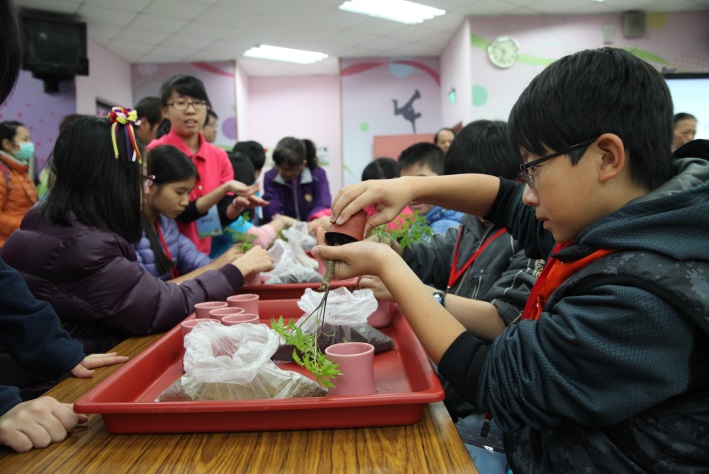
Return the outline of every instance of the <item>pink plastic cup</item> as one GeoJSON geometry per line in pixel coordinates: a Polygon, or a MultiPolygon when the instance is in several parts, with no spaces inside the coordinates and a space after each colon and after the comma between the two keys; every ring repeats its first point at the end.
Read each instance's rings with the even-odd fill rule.
{"type": "Polygon", "coordinates": [[[227,316],[240,314],[244,313],[243,308],[231,307],[223,307],[221,308],[214,309],[210,311],[209,316],[212,319],[218,320],[221,322],[222,318],[227,316]]]}
{"type": "Polygon", "coordinates": [[[223,301],[214,301],[210,302],[204,302],[195,304],[194,309],[195,314],[197,319],[206,319],[210,317],[209,312],[214,309],[219,308],[228,307],[227,302],[223,301]]]}
{"type": "Polygon", "coordinates": [[[335,396],[355,396],[376,394],[376,388],[374,374],[374,348],[371,344],[360,342],[346,342],[332,345],[325,349],[326,358],[339,365],[340,374],[333,382],[335,388],[328,389],[328,395],[335,396]]]}
{"type": "Polygon", "coordinates": [[[232,326],[246,323],[255,324],[260,324],[260,316],[256,314],[244,313],[239,314],[235,314],[229,315],[222,317],[221,321],[223,325],[228,326],[232,326]]]}
{"type": "Polygon", "coordinates": [[[204,318],[200,319],[192,319],[183,321],[180,323],[183,337],[193,330],[197,325],[201,324],[206,323],[211,320],[204,318]]]}
{"type": "Polygon", "coordinates": [[[252,314],[260,314],[259,309],[259,294],[240,294],[238,295],[234,295],[227,298],[227,303],[229,307],[239,307],[244,309],[244,312],[252,314]]]}

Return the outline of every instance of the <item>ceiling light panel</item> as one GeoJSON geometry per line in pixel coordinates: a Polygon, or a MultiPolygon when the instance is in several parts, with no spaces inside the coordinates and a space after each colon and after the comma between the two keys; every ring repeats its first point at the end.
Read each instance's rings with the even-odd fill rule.
{"type": "Polygon", "coordinates": [[[342,10],[384,19],[406,24],[417,24],[441,15],[445,14],[445,10],[442,10],[416,3],[403,0],[350,0],[337,7],[342,10]]]}

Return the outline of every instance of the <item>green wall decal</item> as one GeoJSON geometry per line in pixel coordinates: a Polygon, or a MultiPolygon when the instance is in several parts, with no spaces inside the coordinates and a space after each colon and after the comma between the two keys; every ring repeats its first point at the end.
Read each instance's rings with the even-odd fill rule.
{"type": "Polygon", "coordinates": [[[658,29],[663,27],[667,24],[669,20],[670,14],[665,12],[658,12],[654,13],[646,13],[646,22],[649,27],[658,29]]]}
{"type": "Polygon", "coordinates": [[[483,38],[477,35],[471,33],[470,36],[470,42],[472,46],[485,50],[487,49],[489,42],[483,38]]]}
{"type": "Polygon", "coordinates": [[[478,85],[474,85],[472,88],[472,106],[483,106],[487,102],[488,98],[488,93],[485,87],[478,85]]]}
{"type": "Polygon", "coordinates": [[[629,52],[639,58],[648,62],[654,62],[669,66],[671,66],[671,63],[665,59],[651,52],[645,50],[634,48],[618,48],[629,52]]]}
{"type": "Polygon", "coordinates": [[[359,127],[362,132],[367,132],[369,129],[369,124],[366,122],[362,122],[359,127]]]}

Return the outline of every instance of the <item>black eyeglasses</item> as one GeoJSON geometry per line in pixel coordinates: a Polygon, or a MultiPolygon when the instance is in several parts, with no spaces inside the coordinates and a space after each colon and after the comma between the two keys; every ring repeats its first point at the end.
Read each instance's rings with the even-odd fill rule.
{"type": "Polygon", "coordinates": [[[597,137],[592,139],[579,143],[568,148],[545,156],[527,163],[520,165],[520,169],[524,175],[526,182],[530,188],[534,188],[534,175],[536,166],[543,162],[547,161],[553,158],[570,153],[571,152],[588,146],[599,138],[597,137]]]}
{"type": "Polygon", "coordinates": [[[172,107],[176,110],[181,111],[186,111],[191,105],[195,111],[199,111],[209,107],[206,101],[202,100],[192,101],[178,100],[171,102],[167,103],[167,105],[172,107]]]}

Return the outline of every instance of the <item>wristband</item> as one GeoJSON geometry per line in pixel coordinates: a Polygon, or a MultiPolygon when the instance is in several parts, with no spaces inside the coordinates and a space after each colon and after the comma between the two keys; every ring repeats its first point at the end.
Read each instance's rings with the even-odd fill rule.
{"type": "Polygon", "coordinates": [[[446,293],[443,292],[439,290],[437,290],[433,293],[433,297],[441,304],[441,306],[445,307],[445,299],[446,293]]]}

